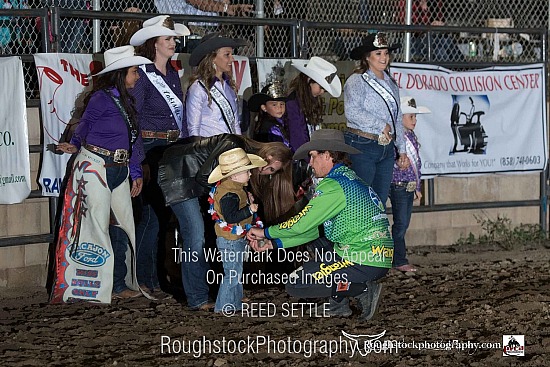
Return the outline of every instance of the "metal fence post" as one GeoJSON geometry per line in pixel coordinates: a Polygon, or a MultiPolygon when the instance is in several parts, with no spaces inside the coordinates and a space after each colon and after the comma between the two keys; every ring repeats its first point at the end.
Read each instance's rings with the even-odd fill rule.
{"type": "MultiPolygon", "coordinates": [[[[259,57],[263,57],[264,55],[264,26],[257,26],[256,29],[257,36],[256,41],[256,56],[259,57]]],[[[263,18],[265,17],[264,8],[264,0],[256,0],[256,18],[263,18]]]]}

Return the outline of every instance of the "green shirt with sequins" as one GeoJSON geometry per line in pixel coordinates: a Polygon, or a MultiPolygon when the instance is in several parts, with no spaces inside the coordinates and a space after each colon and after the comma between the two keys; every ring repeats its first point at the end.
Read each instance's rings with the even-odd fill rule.
{"type": "Polygon", "coordinates": [[[318,226],[323,224],[326,238],[334,243],[334,250],[342,258],[357,264],[386,268],[391,268],[394,248],[388,219],[384,206],[372,188],[359,178],[354,171],[343,165],[337,164],[319,184],[313,198],[299,214],[282,223],[266,228],[265,233],[267,238],[272,239],[277,246],[283,248],[293,247],[313,240],[319,237],[318,226]]]}

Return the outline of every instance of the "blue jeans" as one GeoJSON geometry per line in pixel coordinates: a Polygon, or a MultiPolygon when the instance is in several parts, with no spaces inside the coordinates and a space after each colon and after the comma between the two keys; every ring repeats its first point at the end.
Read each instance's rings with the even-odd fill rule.
{"type": "Polygon", "coordinates": [[[137,279],[140,286],[144,285],[151,290],[155,290],[155,288],[159,288],[159,281],[157,273],[157,257],[159,224],[158,219],[151,205],[144,205],[142,208],[142,215],[140,220],[136,227],[136,267],[137,279]]]}
{"type": "Polygon", "coordinates": [[[205,242],[204,233],[204,221],[201,212],[198,198],[194,198],[170,205],[178,220],[180,229],[180,233],[183,243],[181,269],[182,281],[189,308],[197,308],[208,302],[208,294],[209,290],[206,277],[209,266],[206,261],[204,253],[204,246],[205,242]]]}
{"type": "Polygon", "coordinates": [[[408,264],[406,253],[405,235],[410,223],[412,213],[414,197],[414,192],[407,192],[405,187],[399,186],[392,184],[390,190],[390,199],[392,207],[393,218],[392,235],[394,242],[394,251],[393,266],[396,267],[408,264]]]}
{"type": "Polygon", "coordinates": [[[352,168],[360,178],[364,180],[376,192],[385,208],[388,196],[393,173],[393,167],[395,159],[394,142],[384,146],[380,145],[376,141],[359,136],[350,132],[345,132],[345,142],[359,150],[363,153],[349,155],[352,163],[352,168]]]}
{"type": "Polygon", "coordinates": [[[242,261],[247,242],[245,238],[234,240],[229,240],[222,237],[217,237],[216,243],[223,262],[224,276],[219,288],[214,310],[216,312],[220,312],[225,309],[234,310],[242,310],[243,286],[241,280],[243,269],[243,263],[242,261]]]}
{"type": "MultiPolygon", "coordinates": [[[[121,228],[110,225],[109,227],[109,231],[114,257],[113,282],[113,293],[119,293],[123,291],[127,288],[125,278],[127,273],[126,262],[126,252],[128,245],[128,238],[125,231],[121,228]]],[[[110,167],[106,167],[106,176],[107,184],[111,192],[120,185],[123,184],[128,174],[128,167],[124,166],[114,166],[110,167]]],[[[106,163],[112,163],[114,159],[102,156],[106,163]]]]}

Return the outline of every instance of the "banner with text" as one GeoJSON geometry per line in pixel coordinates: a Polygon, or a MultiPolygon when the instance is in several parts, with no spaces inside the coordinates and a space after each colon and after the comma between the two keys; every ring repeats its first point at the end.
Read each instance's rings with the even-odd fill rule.
{"type": "Polygon", "coordinates": [[[417,105],[428,107],[433,113],[417,115],[418,121],[415,130],[421,144],[422,176],[448,175],[521,171],[541,171],[546,167],[548,146],[547,139],[545,90],[546,86],[543,64],[491,68],[464,72],[455,72],[436,66],[392,63],[391,72],[400,87],[400,96],[413,96],[417,105]]]}
{"type": "Polygon", "coordinates": [[[59,196],[62,182],[68,161],[71,155],[67,154],[59,154],[54,150],[68,124],[76,121],[72,115],[75,108],[75,101],[82,91],[91,84],[91,79],[88,75],[92,68],[92,55],[84,54],[34,54],[39,82],[41,110],[44,134],[44,146],[42,164],[39,180],[43,196],[59,196]]]}
{"type": "Polygon", "coordinates": [[[20,57],[6,57],[0,59],[0,80],[2,80],[2,88],[0,88],[0,131],[0,204],[8,204],[19,203],[26,199],[31,191],[30,174],[30,165],[28,133],[25,92],[22,61],[20,57]]]}

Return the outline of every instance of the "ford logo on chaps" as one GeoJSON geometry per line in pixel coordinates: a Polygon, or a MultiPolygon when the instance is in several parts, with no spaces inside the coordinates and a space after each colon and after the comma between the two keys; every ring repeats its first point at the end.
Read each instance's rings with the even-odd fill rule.
{"type": "Polygon", "coordinates": [[[91,267],[99,267],[105,264],[107,260],[111,255],[106,249],[96,244],[84,242],[79,244],[76,250],[72,251],[68,249],[71,259],[80,264],[91,267]]]}

